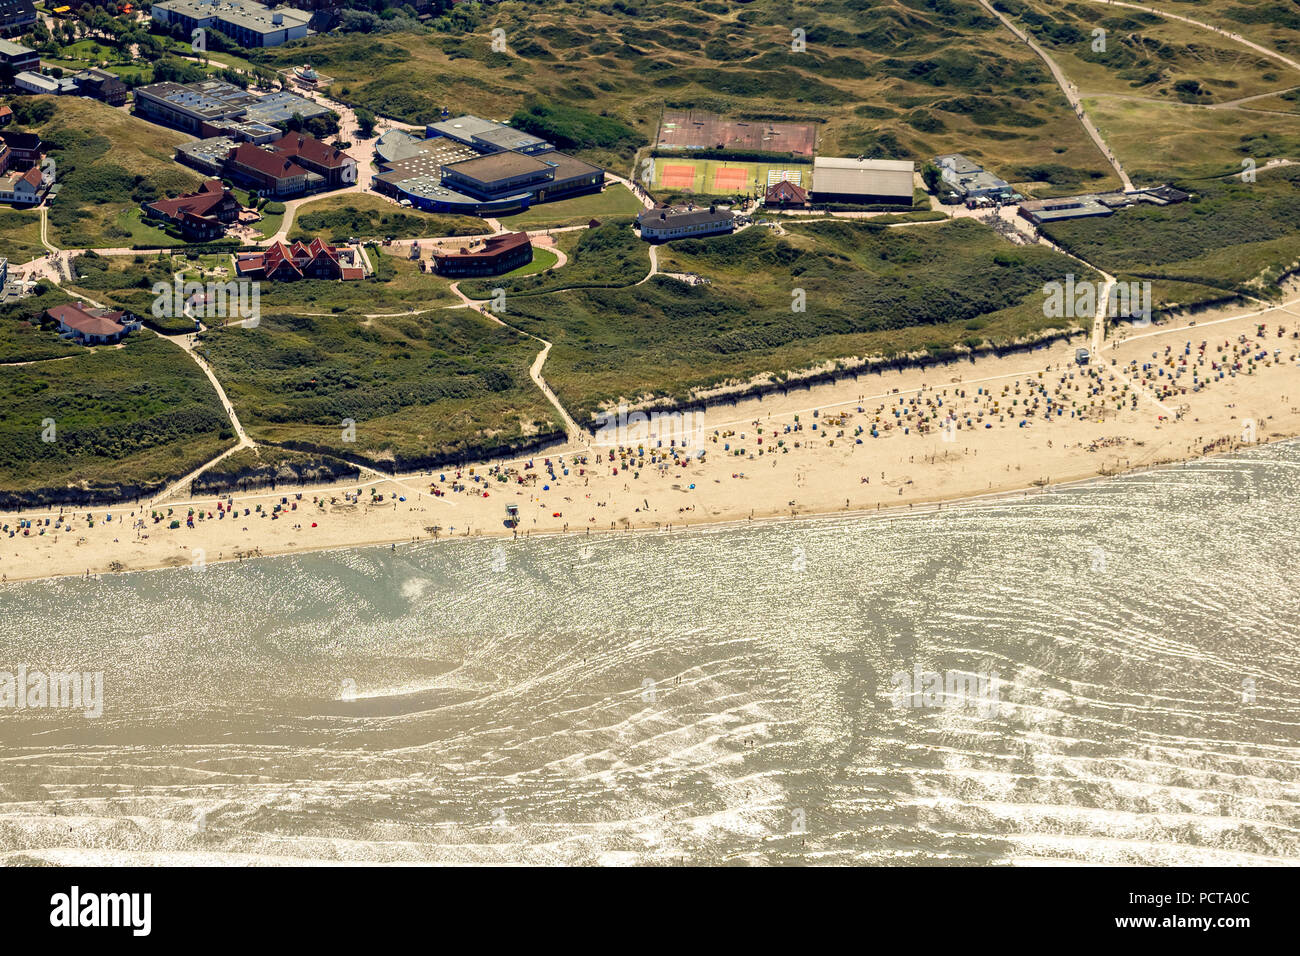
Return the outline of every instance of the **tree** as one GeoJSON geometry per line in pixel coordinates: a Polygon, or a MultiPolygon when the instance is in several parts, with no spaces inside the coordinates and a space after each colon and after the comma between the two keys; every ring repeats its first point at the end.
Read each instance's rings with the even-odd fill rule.
{"type": "Polygon", "coordinates": [[[370,139],[374,134],[375,117],[372,112],[366,109],[358,107],[355,111],[358,127],[358,136],[362,139],[370,139]]]}

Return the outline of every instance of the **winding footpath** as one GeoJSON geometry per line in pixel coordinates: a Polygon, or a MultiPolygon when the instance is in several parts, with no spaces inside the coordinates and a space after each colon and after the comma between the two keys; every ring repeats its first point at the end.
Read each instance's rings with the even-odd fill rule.
{"type": "Polygon", "coordinates": [[[978,0],[981,6],[1031,49],[1047,66],[1085,130],[1110,164],[1121,181],[1125,190],[1133,190],[1133,184],[1118,158],[1110,148],[1093,123],[1082,105],[1078,92],[1052,57],[1025,32],[1016,26],[1006,15],[999,11],[987,0],[978,0]]]}

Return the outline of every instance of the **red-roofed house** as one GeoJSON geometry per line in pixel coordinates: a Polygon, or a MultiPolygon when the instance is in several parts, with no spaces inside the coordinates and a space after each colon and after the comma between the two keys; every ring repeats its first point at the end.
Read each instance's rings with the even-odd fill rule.
{"type": "Polygon", "coordinates": [[[218,180],[208,179],[197,192],[170,199],[142,204],[143,213],[148,218],[159,219],[177,225],[185,238],[194,241],[204,241],[222,236],[227,226],[237,220],[242,207],[234,195],[218,180]]]}
{"type": "Polygon", "coordinates": [[[0,176],[0,202],[9,203],[16,205],[32,205],[40,202],[42,190],[44,187],[42,173],[38,167],[33,167],[23,172],[14,171],[0,176]]]}
{"type": "Polygon", "coordinates": [[[807,190],[798,185],[783,179],[767,187],[764,198],[764,206],[778,208],[807,208],[809,203],[807,190]]]}
{"type": "Polygon", "coordinates": [[[230,152],[226,164],[227,170],[233,178],[243,181],[258,190],[260,194],[279,197],[296,195],[305,191],[321,178],[296,163],[292,157],[252,143],[242,143],[230,152]]]}
{"type": "Polygon", "coordinates": [[[265,145],[242,143],[229,153],[225,166],[230,175],[256,188],[265,195],[288,196],[324,188],[336,188],[357,183],[357,163],[355,159],[337,148],[300,133],[289,133],[265,145]]]}
{"type": "Polygon", "coordinates": [[[337,148],[300,133],[288,133],[269,144],[275,151],[291,158],[302,167],[323,177],[327,186],[333,188],[355,184],[357,180],[355,159],[337,148]]]}
{"type": "Polygon", "coordinates": [[[131,331],[138,329],[141,325],[138,321],[128,318],[124,312],[99,309],[88,309],[79,302],[51,307],[45,314],[58,323],[60,332],[85,345],[113,343],[118,341],[131,331]]]}
{"type": "Polygon", "coordinates": [[[277,241],[261,253],[241,254],[236,257],[236,273],[243,278],[263,278],[273,281],[291,281],[302,278],[346,280],[364,278],[364,269],[350,265],[344,265],[339,250],[325,243],[318,237],[307,243],[296,241],[291,245],[277,241]]]}
{"type": "Polygon", "coordinates": [[[480,276],[499,275],[513,270],[532,261],[532,247],[527,232],[518,232],[487,238],[480,248],[472,249],[463,246],[458,252],[448,253],[434,252],[433,259],[436,271],[445,276],[480,276]]]}
{"type": "Polygon", "coordinates": [[[12,110],[8,105],[0,105],[0,126],[8,125],[12,120],[13,115],[12,110]]]}

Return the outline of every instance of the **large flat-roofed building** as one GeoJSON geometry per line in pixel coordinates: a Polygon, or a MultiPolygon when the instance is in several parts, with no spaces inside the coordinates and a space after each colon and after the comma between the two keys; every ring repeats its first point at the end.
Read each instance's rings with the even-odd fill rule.
{"type": "Polygon", "coordinates": [[[199,170],[209,175],[221,175],[231,151],[238,145],[238,141],[230,137],[221,136],[209,138],[193,142],[188,142],[178,146],[175,158],[179,162],[199,170]]]}
{"type": "Polygon", "coordinates": [[[426,138],[444,137],[471,147],[482,153],[510,151],[528,154],[542,153],[553,149],[552,144],[540,138],[503,124],[470,115],[466,115],[426,125],[426,138]]]}
{"type": "Polygon", "coordinates": [[[817,157],[814,161],[811,197],[814,202],[871,205],[883,204],[912,206],[913,202],[914,163],[910,161],[817,157]]]}
{"type": "Polygon", "coordinates": [[[440,274],[447,276],[479,276],[500,275],[518,268],[532,261],[532,246],[527,232],[519,232],[490,237],[477,247],[462,247],[458,252],[437,252],[433,254],[434,268],[440,274]]]}
{"type": "Polygon", "coordinates": [[[198,133],[204,123],[213,123],[243,116],[249,105],[257,102],[257,96],[222,81],[205,81],[191,84],[164,82],[137,87],[135,94],[135,111],[147,119],[192,133],[198,133]]]}
{"type": "Polygon", "coordinates": [[[246,47],[270,47],[307,36],[311,13],[291,7],[269,7],[251,0],[158,0],[152,6],[152,18],[165,25],[179,24],[188,32],[196,28],[215,29],[246,47]]]}
{"type": "Polygon", "coordinates": [[[39,69],[39,54],[35,51],[20,44],[0,38],[0,64],[8,67],[15,73],[30,70],[34,71],[39,69]]]}
{"type": "Polygon", "coordinates": [[[374,188],[423,210],[478,215],[495,215],[521,211],[536,203],[600,190],[605,182],[603,169],[551,149],[531,154],[510,150],[480,150],[457,138],[439,135],[422,141],[407,134],[388,133],[376,145],[376,159],[383,171],[375,177],[374,188]]]}
{"type": "Polygon", "coordinates": [[[690,206],[658,207],[644,211],[636,218],[642,240],[660,242],[676,239],[728,233],[734,231],[734,214],[729,210],[720,209],[715,206],[700,208],[690,206]]]}
{"type": "Polygon", "coordinates": [[[209,136],[224,133],[229,126],[252,123],[267,127],[287,121],[295,115],[308,119],[329,114],[329,109],[303,97],[287,92],[279,92],[260,96],[223,81],[210,80],[187,84],[164,82],[139,87],[136,91],[135,111],[144,118],[197,135],[209,136]]]}
{"type": "Polygon", "coordinates": [[[520,153],[500,152],[448,165],[443,167],[443,183],[451,188],[485,200],[501,199],[543,185],[553,177],[553,167],[535,158],[520,153]]]}
{"type": "Polygon", "coordinates": [[[1014,192],[1010,184],[988,172],[981,166],[960,153],[938,155],[934,161],[940,170],[942,179],[959,199],[975,199],[984,198],[1002,200],[1009,200],[1014,192]]]}
{"type": "Polygon", "coordinates": [[[1097,195],[1083,195],[1073,197],[1039,200],[1021,203],[1018,210],[1018,215],[1036,225],[1077,218],[1111,216],[1115,206],[1104,202],[1097,195]]]}

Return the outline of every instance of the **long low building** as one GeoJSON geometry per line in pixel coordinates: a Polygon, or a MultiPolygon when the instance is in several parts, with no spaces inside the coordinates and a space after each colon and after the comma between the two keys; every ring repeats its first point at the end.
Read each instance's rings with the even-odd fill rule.
{"type": "Polygon", "coordinates": [[[311,16],[309,12],[290,7],[268,7],[253,0],[158,0],[152,4],[152,19],[164,25],[180,24],[187,33],[197,28],[215,29],[245,47],[255,48],[277,46],[289,41],[306,37],[311,16]]]}
{"type": "Polygon", "coordinates": [[[187,84],[163,82],[138,87],[135,91],[135,112],[143,118],[196,135],[208,137],[224,134],[241,126],[256,124],[267,130],[297,115],[307,119],[328,115],[329,109],[303,97],[284,91],[259,95],[222,81],[210,80],[187,84]]]}
{"type": "Polygon", "coordinates": [[[660,242],[677,239],[729,233],[734,231],[734,215],[731,211],[713,206],[706,208],[698,208],[691,206],[658,207],[643,211],[636,219],[642,240],[660,242]]]}
{"type": "Polygon", "coordinates": [[[1097,195],[1080,196],[1030,201],[1021,203],[1018,209],[1018,215],[1036,225],[1071,219],[1091,217],[1105,217],[1113,214],[1114,207],[1101,201],[1097,195]]]}
{"type": "Polygon", "coordinates": [[[850,158],[818,157],[814,159],[811,199],[818,203],[838,203],[862,205],[905,205],[910,207],[913,203],[915,164],[909,161],[850,158]]]}

